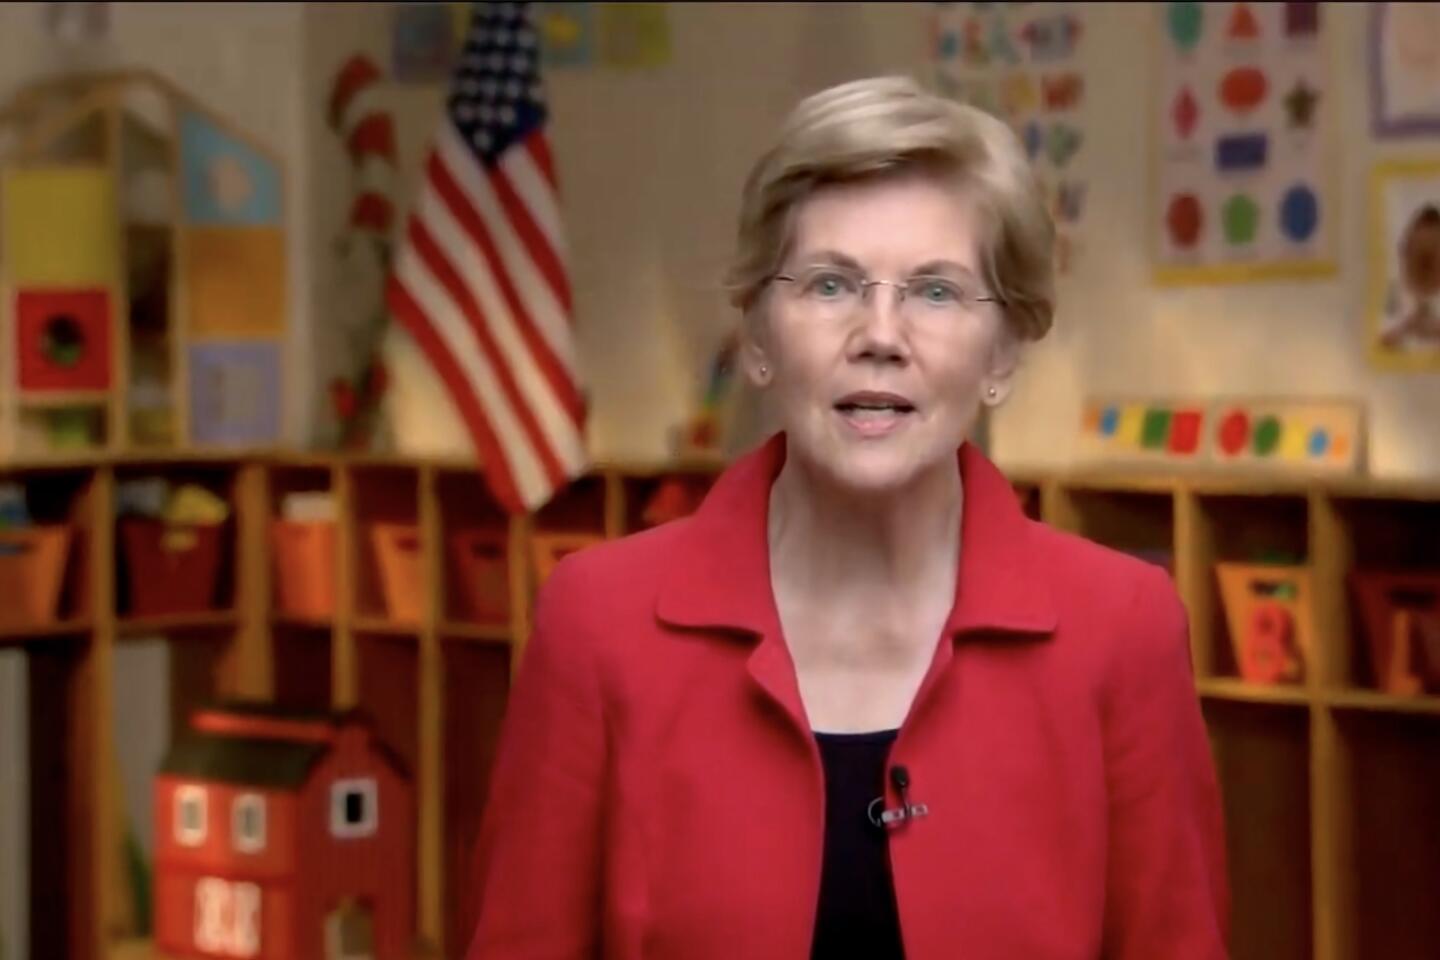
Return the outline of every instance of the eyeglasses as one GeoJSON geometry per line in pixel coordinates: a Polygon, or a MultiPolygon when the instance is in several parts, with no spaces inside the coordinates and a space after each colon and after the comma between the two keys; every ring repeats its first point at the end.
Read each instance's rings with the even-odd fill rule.
{"type": "Polygon", "coordinates": [[[770,279],[787,284],[791,301],[821,319],[843,319],[852,316],[869,298],[869,291],[878,285],[896,288],[898,299],[897,308],[904,317],[940,320],[953,319],[974,312],[981,303],[1005,303],[1002,298],[976,293],[957,280],[937,275],[917,275],[900,282],[868,279],[856,271],[833,265],[818,265],[793,273],[777,273],[770,279]]]}

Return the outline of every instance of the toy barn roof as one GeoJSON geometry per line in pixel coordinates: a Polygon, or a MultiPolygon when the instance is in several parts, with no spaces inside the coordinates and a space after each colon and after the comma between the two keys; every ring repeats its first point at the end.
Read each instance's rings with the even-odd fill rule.
{"type": "Polygon", "coordinates": [[[161,768],[162,774],[247,786],[274,788],[297,788],[305,782],[314,766],[329,751],[329,744],[215,735],[187,731],[177,737],[161,768]]]}
{"type": "Polygon", "coordinates": [[[362,711],[305,712],[271,704],[243,701],[227,701],[201,707],[192,714],[189,727],[178,735],[161,768],[160,773],[231,784],[283,789],[297,788],[305,782],[316,763],[333,748],[341,728],[360,726],[368,730],[368,747],[402,777],[410,774],[403,760],[373,733],[373,728],[362,711]]]}

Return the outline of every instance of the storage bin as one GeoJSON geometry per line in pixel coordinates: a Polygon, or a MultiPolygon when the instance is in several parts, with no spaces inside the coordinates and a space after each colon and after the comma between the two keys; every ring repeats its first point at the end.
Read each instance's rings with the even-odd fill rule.
{"type": "Polygon", "coordinates": [[[418,624],[422,617],[425,591],[418,526],[413,524],[375,523],[370,526],[371,539],[380,578],[388,618],[396,623],[418,624]]]}
{"type": "Polygon", "coordinates": [[[130,616],[155,616],[202,612],[213,609],[219,583],[223,524],[172,523],[150,518],[129,517],[120,521],[121,542],[126,565],[128,610],[130,616]]]}
{"type": "Polygon", "coordinates": [[[1435,649],[1440,638],[1440,573],[1423,571],[1406,572],[1354,571],[1350,577],[1371,671],[1371,681],[1378,690],[1397,695],[1408,696],[1440,692],[1440,650],[1435,649]]]}
{"type": "Polygon", "coordinates": [[[336,524],[332,521],[300,521],[277,518],[272,521],[270,534],[274,560],[273,566],[276,606],[279,614],[306,619],[327,619],[334,616],[336,604],[336,524]]]}
{"type": "Polygon", "coordinates": [[[1250,682],[1265,684],[1281,683],[1296,684],[1303,682],[1312,651],[1313,596],[1309,568],[1300,566],[1220,562],[1215,566],[1235,660],[1242,678],[1250,682]]]}
{"type": "Polygon", "coordinates": [[[55,622],[59,616],[59,606],[72,531],[68,525],[49,525],[0,530],[0,630],[30,628],[55,622]]]}
{"type": "Polygon", "coordinates": [[[453,583],[459,616],[469,622],[485,625],[507,625],[510,617],[510,594],[508,552],[508,538],[504,532],[483,530],[463,530],[453,533],[450,540],[451,557],[456,573],[453,583]]]}

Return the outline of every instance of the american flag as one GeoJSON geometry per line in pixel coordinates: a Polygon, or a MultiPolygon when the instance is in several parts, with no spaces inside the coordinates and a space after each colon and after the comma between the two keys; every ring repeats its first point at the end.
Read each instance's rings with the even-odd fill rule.
{"type": "Polygon", "coordinates": [[[445,113],[430,150],[388,285],[387,297],[392,312],[430,360],[470,432],[495,498],[512,513],[536,509],[589,465],[584,436],[586,410],[571,323],[572,306],[555,171],[546,135],[547,114],[539,68],[540,46],[529,3],[476,3],[452,81],[445,113]]]}

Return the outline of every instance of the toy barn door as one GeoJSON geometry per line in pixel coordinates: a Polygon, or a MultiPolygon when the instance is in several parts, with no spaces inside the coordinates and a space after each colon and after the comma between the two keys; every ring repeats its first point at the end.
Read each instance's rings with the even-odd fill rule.
{"type": "Polygon", "coordinates": [[[369,911],[364,905],[352,900],[344,900],[326,919],[325,939],[326,945],[325,960],[374,960],[374,947],[373,922],[369,911]]]}
{"type": "Polygon", "coordinates": [[[195,926],[193,940],[196,949],[204,953],[242,958],[259,956],[261,946],[261,889],[253,883],[233,882],[218,878],[208,877],[198,880],[195,891],[195,926]]]}

